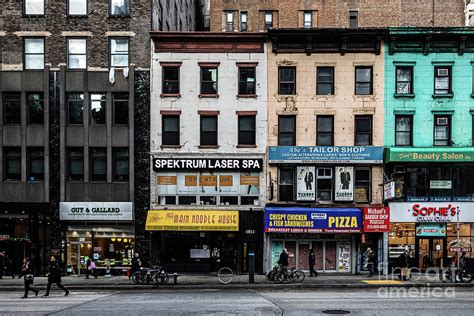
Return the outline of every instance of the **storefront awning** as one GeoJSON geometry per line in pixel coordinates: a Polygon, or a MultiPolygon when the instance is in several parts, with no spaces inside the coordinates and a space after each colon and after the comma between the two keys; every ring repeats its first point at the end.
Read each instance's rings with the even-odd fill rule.
{"type": "Polygon", "coordinates": [[[239,212],[236,210],[229,211],[225,210],[150,210],[147,215],[146,226],[146,231],[239,231],[239,212]]]}
{"type": "Polygon", "coordinates": [[[474,162],[474,148],[464,147],[457,148],[443,147],[438,148],[434,147],[427,148],[387,148],[385,151],[385,155],[384,159],[386,163],[391,162],[474,162]]]}

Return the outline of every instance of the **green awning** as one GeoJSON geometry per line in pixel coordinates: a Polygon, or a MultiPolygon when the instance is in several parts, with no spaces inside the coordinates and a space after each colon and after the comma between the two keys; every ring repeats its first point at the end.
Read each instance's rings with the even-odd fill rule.
{"type": "Polygon", "coordinates": [[[402,147],[398,148],[386,148],[384,158],[385,163],[394,162],[474,162],[474,148],[467,147],[455,148],[444,147],[414,148],[409,148],[402,147]]]}

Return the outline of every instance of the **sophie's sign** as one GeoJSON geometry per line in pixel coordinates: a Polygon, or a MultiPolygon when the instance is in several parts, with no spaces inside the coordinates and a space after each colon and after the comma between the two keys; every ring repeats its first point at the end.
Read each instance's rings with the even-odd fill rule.
{"type": "Polygon", "coordinates": [[[89,221],[133,221],[133,202],[60,202],[60,220],[89,221]]]}
{"type": "Polygon", "coordinates": [[[231,170],[254,171],[261,171],[263,166],[263,159],[207,159],[189,158],[191,159],[183,158],[171,158],[167,159],[163,158],[153,158],[153,167],[154,171],[179,170],[231,170]]]}

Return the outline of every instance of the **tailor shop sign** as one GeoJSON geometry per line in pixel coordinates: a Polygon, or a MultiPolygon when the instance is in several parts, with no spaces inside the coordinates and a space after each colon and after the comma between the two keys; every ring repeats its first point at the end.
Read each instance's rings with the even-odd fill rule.
{"type": "Polygon", "coordinates": [[[89,221],[133,221],[133,202],[60,202],[60,220],[89,221]]]}
{"type": "Polygon", "coordinates": [[[263,159],[218,159],[176,158],[153,158],[153,170],[156,171],[181,170],[237,170],[255,172],[261,171],[263,166],[263,159]]]}
{"type": "Polygon", "coordinates": [[[362,231],[362,210],[355,208],[296,208],[274,207],[267,207],[265,210],[265,232],[272,233],[353,233],[362,231]]]}
{"type": "Polygon", "coordinates": [[[383,162],[383,147],[371,146],[270,146],[269,151],[269,163],[348,163],[379,164],[383,162]]]}
{"type": "Polygon", "coordinates": [[[447,202],[443,203],[439,202],[402,202],[400,203],[394,202],[389,203],[390,211],[390,218],[391,222],[413,222],[417,223],[428,222],[457,222],[457,212],[459,212],[459,222],[474,222],[474,203],[462,202],[447,202]]]}

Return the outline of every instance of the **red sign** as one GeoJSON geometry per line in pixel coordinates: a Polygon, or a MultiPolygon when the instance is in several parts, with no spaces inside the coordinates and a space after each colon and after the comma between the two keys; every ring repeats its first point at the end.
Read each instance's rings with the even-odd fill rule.
{"type": "Polygon", "coordinates": [[[470,247],[450,247],[449,250],[451,252],[470,252],[468,253],[472,252],[472,248],[470,247]]]}
{"type": "Polygon", "coordinates": [[[367,207],[363,209],[364,216],[363,223],[363,232],[388,232],[390,229],[390,208],[386,207],[367,207]]]}

